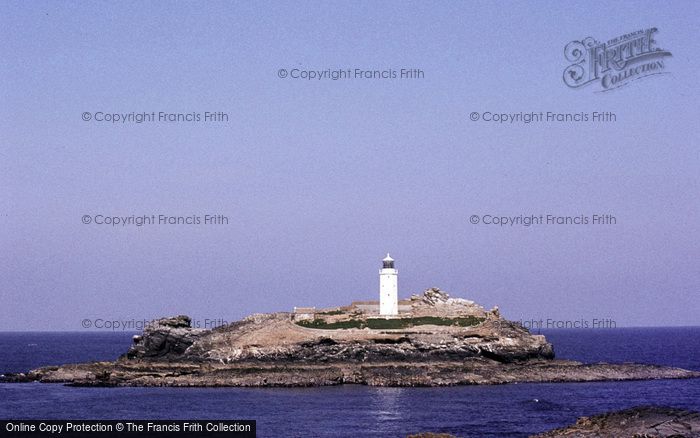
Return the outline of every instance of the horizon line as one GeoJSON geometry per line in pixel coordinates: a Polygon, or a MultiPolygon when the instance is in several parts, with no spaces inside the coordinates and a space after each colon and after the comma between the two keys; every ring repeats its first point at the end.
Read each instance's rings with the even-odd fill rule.
{"type": "MultiPolygon", "coordinates": [[[[527,328],[530,332],[546,330],[559,331],[569,330],[576,331],[608,331],[621,329],[648,328],[657,328],[661,329],[666,328],[700,328],[700,325],[669,325],[665,326],[624,326],[614,327],[592,328],[578,328],[568,327],[558,328],[554,327],[534,329],[532,328],[527,328]]],[[[0,334],[5,333],[88,333],[92,334],[99,333],[142,333],[144,330],[44,330],[40,329],[34,330],[12,330],[0,329],[0,334]]]]}

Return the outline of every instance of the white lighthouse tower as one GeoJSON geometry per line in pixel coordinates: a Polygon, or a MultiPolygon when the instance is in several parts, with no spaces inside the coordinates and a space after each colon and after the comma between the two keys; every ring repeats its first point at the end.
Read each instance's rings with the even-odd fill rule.
{"type": "Polygon", "coordinates": [[[379,271],[380,279],[380,315],[387,316],[393,316],[398,315],[398,271],[394,266],[394,260],[387,252],[387,256],[383,260],[383,268],[379,271]]]}

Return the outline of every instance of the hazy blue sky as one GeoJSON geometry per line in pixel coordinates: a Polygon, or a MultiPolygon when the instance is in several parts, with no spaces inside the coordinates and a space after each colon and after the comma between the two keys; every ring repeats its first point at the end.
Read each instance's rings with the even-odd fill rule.
{"type": "Polygon", "coordinates": [[[329,306],[378,297],[378,269],[387,250],[397,261],[400,297],[435,286],[490,307],[497,304],[508,318],[613,319],[620,325],[697,325],[700,312],[699,57],[699,2],[268,2],[33,2],[1,0],[0,5],[0,323],[1,330],[80,330],[83,318],[137,319],[184,313],[200,318],[237,319],[253,312],[286,311],[297,305],[329,306]],[[674,55],[665,59],[668,74],[649,77],[611,92],[596,93],[592,86],[572,90],[562,83],[565,44],[589,36],[602,40],[657,26],[656,43],[674,55]],[[575,226],[503,227],[469,224],[470,215],[548,214],[569,215],[608,213],[618,218],[615,226],[575,226]],[[616,123],[503,124],[469,121],[470,112],[616,112],[616,123]],[[424,79],[313,81],[278,78],[278,69],[422,68],[424,79]],[[81,120],[82,112],[228,112],[229,123],[174,123],[112,124],[81,120]],[[228,215],[229,225],[114,227],[81,223],[82,215],[228,215]]]}

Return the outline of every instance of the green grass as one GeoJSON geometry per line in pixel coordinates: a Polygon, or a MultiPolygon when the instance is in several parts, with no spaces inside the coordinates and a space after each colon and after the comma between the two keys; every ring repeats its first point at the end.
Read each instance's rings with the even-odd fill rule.
{"type": "Polygon", "coordinates": [[[320,312],[317,314],[324,315],[339,315],[345,313],[341,310],[331,310],[333,311],[320,312]]]}
{"type": "Polygon", "coordinates": [[[305,320],[296,322],[297,325],[308,328],[331,330],[357,328],[361,329],[367,327],[371,329],[401,329],[424,325],[453,326],[459,326],[464,327],[473,326],[480,323],[485,319],[472,316],[451,318],[433,317],[424,317],[393,319],[385,319],[381,318],[362,320],[350,320],[331,323],[326,323],[323,319],[305,320]]]}

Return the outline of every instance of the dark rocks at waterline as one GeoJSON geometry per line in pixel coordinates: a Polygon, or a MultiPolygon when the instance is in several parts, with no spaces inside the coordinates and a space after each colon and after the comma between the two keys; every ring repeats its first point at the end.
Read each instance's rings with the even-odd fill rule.
{"type": "Polygon", "coordinates": [[[255,361],[233,363],[156,361],[152,360],[124,360],[40,368],[7,380],[16,382],[35,381],[47,383],[67,383],[79,386],[151,386],[202,387],[208,386],[283,387],[328,386],[346,384],[360,384],[372,386],[399,387],[443,386],[537,382],[578,382],[689,378],[700,377],[700,372],[649,365],[631,364],[583,364],[571,361],[553,360],[532,360],[516,363],[503,363],[481,358],[459,361],[439,361],[424,363],[395,362],[306,364],[281,361],[275,364],[255,361]]]}
{"type": "Polygon", "coordinates": [[[700,412],[690,411],[668,407],[650,406],[644,406],[607,413],[590,417],[580,417],[575,424],[567,427],[556,429],[536,436],[533,438],[580,437],[637,437],[700,438],[700,412]]]}
{"type": "Polygon", "coordinates": [[[134,343],[126,354],[127,358],[145,357],[154,358],[175,357],[180,356],[200,337],[208,331],[203,329],[196,329],[191,327],[191,318],[185,315],[180,315],[175,317],[163,318],[155,321],[147,325],[144,330],[142,335],[133,337],[134,343]]]}

